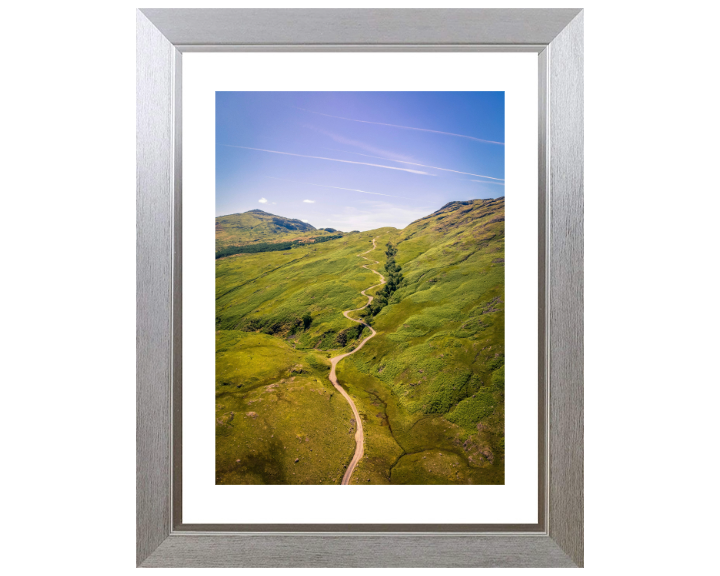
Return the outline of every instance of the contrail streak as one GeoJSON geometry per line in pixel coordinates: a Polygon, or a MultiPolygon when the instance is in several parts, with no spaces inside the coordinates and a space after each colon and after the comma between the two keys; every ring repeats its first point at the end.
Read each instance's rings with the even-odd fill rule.
{"type": "Polygon", "coordinates": [[[481,183],[486,184],[505,185],[505,182],[492,182],[476,180],[470,180],[473,182],[481,183]]]}
{"type": "Polygon", "coordinates": [[[365,191],[357,189],[351,189],[340,187],[325,185],[316,184],[316,183],[303,182],[287,179],[269,176],[268,178],[285,181],[303,184],[342,190],[359,192],[365,194],[376,195],[396,198],[409,199],[413,198],[404,197],[372,192],[365,191]]]}
{"type": "Polygon", "coordinates": [[[310,113],[324,116],[334,118],[363,123],[379,125],[393,127],[403,129],[420,131],[440,134],[459,137],[485,143],[500,145],[504,145],[503,142],[492,141],[478,138],[471,136],[434,130],[421,128],[404,126],[378,122],[360,120],[337,116],[324,113],[317,112],[294,106],[291,107],[310,113]]]}
{"type": "Polygon", "coordinates": [[[485,178],[502,182],[504,182],[504,179],[497,178],[454,170],[411,162],[380,157],[354,152],[339,150],[340,149],[324,148],[331,150],[347,153],[359,155],[366,157],[380,159],[400,163],[436,169],[438,170],[479,177],[485,178]]]}
{"type": "Polygon", "coordinates": [[[411,173],[431,176],[433,175],[426,172],[415,170],[368,163],[351,161],[338,159],[314,156],[292,153],[247,147],[221,144],[223,146],[258,151],[262,151],[270,153],[315,159],[319,159],[323,160],[360,165],[383,168],[393,170],[403,171],[411,173]]]}

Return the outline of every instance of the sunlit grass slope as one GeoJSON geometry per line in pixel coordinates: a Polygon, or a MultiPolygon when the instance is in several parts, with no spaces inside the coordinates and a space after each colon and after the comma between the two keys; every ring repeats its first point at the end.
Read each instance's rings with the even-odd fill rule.
{"type": "Polygon", "coordinates": [[[235,331],[217,331],[216,425],[216,484],[338,484],[354,451],[354,425],[350,408],[328,380],[329,365],[322,355],[295,351],[281,340],[267,335],[235,331]]]}
{"type": "Polygon", "coordinates": [[[328,358],[353,349],[361,337],[359,326],[342,317],[342,310],[357,308],[367,303],[360,291],[377,282],[377,276],[359,266],[367,262],[357,255],[371,248],[375,237],[379,248],[366,256],[381,263],[373,267],[383,273],[385,243],[391,241],[397,248],[396,260],[406,280],[372,321],[378,335],[338,365],[338,379],[353,397],[364,423],[365,454],[353,476],[352,483],[477,484],[504,483],[504,199],[453,203],[400,231],[388,228],[347,235],[340,239],[280,252],[236,255],[216,261],[217,393],[217,471],[219,483],[338,483],[354,449],[352,413],[327,380],[328,358]],[[300,364],[303,372],[291,373],[300,364]]]}
{"type": "Polygon", "coordinates": [[[454,203],[394,234],[391,238],[398,250],[396,260],[402,267],[405,283],[392,297],[389,303],[372,321],[378,335],[359,352],[340,363],[338,372],[340,381],[360,395],[360,389],[376,399],[366,407],[366,435],[374,434],[373,428],[388,428],[383,437],[391,437],[401,454],[394,460],[387,449],[374,450],[373,442],[366,440],[366,455],[356,473],[358,482],[367,481],[362,475],[366,471],[371,482],[378,482],[382,476],[390,483],[502,483],[504,479],[504,198],[493,201],[454,203]]]}
{"type": "Polygon", "coordinates": [[[256,331],[284,338],[292,346],[299,349],[317,348],[323,350],[338,348],[344,333],[347,344],[356,339],[357,334],[348,334],[347,330],[356,331],[358,325],[342,317],[341,310],[360,307],[368,301],[359,292],[377,282],[377,275],[360,267],[365,261],[358,257],[359,253],[372,248],[372,237],[388,237],[395,229],[388,228],[370,232],[351,234],[328,242],[294,248],[290,251],[253,254],[242,254],[218,260],[216,267],[216,324],[218,329],[229,330],[256,331]],[[306,328],[303,318],[310,314],[311,320],[306,328]]]}

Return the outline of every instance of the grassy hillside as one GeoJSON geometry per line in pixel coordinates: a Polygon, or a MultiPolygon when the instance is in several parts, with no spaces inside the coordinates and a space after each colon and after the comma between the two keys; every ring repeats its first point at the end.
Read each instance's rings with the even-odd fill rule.
{"type": "Polygon", "coordinates": [[[328,242],[297,247],[289,251],[234,255],[216,261],[216,298],[217,356],[217,483],[338,483],[354,451],[352,413],[328,381],[329,357],[352,350],[368,332],[342,316],[342,310],[358,308],[368,301],[359,292],[378,282],[374,273],[359,267],[366,262],[357,255],[371,248],[374,237],[379,248],[366,255],[381,263],[373,267],[387,276],[385,244],[390,241],[396,248],[394,259],[401,269],[403,280],[376,315],[367,318],[379,334],[337,366],[338,379],[354,400],[363,421],[366,452],[353,476],[352,483],[490,483],[504,483],[504,203],[502,199],[452,203],[401,230],[387,228],[352,234],[328,242]]]}
{"type": "Polygon", "coordinates": [[[320,236],[330,234],[323,229],[317,230],[311,225],[300,220],[287,218],[270,214],[261,210],[253,210],[243,213],[216,217],[216,250],[230,246],[242,245],[259,242],[274,242],[288,240],[310,236],[320,236]]]}
{"type": "Polygon", "coordinates": [[[382,393],[385,413],[379,410],[376,419],[389,418],[388,428],[403,453],[395,460],[379,455],[363,460],[357,473],[384,474],[389,468],[392,483],[502,482],[504,465],[504,198],[493,201],[456,202],[392,235],[405,283],[372,321],[378,335],[359,353],[340,365],[339,375],[352,387],[363,381],[365,389],[377,394],[382,393]]]}
{"type": "Polygon", "coordinates": [[[354,448],[354,429],[351,424],[351,412],[349,406],[327,379],[329,367],[324,356],[311,352],[296,352],[284,342],[267,335],[237,331],[218,331],[216,338],[217,364],[216,403],[216,484],[338,484],[344,472],[343,465],[351,459],[354,448]]]}

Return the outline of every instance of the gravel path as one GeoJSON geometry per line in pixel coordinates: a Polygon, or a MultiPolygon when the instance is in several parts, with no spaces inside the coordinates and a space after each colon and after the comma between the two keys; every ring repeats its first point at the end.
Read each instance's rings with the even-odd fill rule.
{"type": "MultiPolygon", "coordinates": [[[[336,366],[342,359],[357,352],[371,339],[376,335],[376,331],[362,320],[352,318],[348,313],[362,310],[368,306],[372,301],[373,297],[366,294],[367,291],[386,283],[383,275],[376,271],[370,269],[367,264],[362,266],[380,276],[381,282],[366,289],[361,292],[362,295],[367,297],[368,301],[363,307],[356,309],[343,311],[343,315],[351,321],[361,324],[370,329],[371,334],[362,340],[361,342],[353,351],[331,358],[331,369],[329,378],[334,386],[348,402],[353,412],[357,426],[355,435],[356,445],[355,453],[352,460],[346,471],[342,480],[342,485],[348,485],[352,475],[358,463],[363,456],[364,450],[364,440],[362,422],[357,409],[353,401],[345,390],[338,383],[336,375],[336,366]]],[[[359,255],[369,261],[379,264],[379,262],[371,260],[364,255],[376,249],[376,240],[373,238],[373,248],[359,255]]]]}

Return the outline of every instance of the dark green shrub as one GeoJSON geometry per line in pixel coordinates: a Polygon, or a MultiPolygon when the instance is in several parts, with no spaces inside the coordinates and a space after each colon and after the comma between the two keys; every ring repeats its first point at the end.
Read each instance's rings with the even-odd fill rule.
{"type": "Polygon", "coordinates": [[[305,313],[302,318],[303,325],[305,330],[309,328],[312,323],[312,317],[309,313],[305,313]]]}

